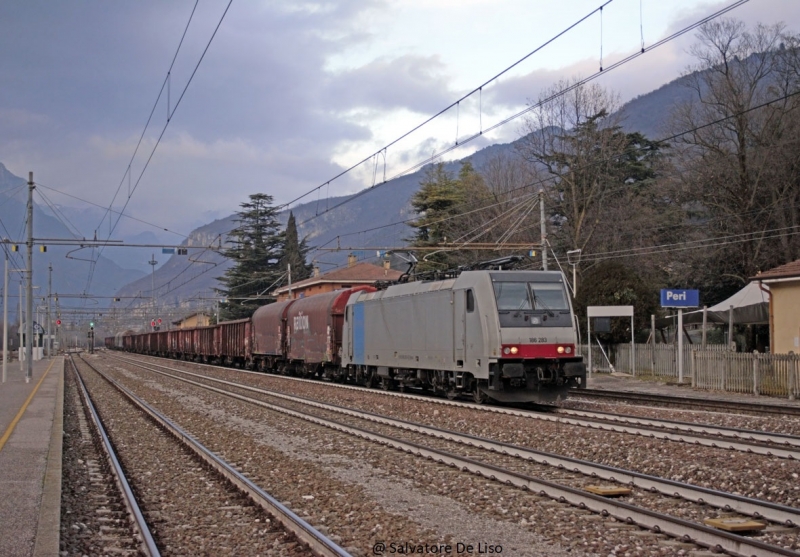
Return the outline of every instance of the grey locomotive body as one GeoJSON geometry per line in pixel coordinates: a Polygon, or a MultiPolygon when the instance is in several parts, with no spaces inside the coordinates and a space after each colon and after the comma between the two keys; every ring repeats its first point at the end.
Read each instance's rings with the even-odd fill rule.
{"type": "Polygon", "coordinates": [[[562,273],[541,271],[465,271],[456,278],[439,281],[404,283],[376,292],[363,292],[350,298],[346,307],[342,341],[342,366],[353,380],[381,384],[386,388],[415,388],[443,393],[450,397],[470,394],[477,402],[490,398],[501,401],[550,402],[566,395],[567,388],[585,386],[585,365],[576,352],[576,323],[562,273]]]}

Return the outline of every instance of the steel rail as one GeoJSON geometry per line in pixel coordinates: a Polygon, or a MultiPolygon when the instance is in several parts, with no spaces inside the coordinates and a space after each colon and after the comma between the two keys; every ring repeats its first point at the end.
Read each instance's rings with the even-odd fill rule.
{"type": "MultiPolygon", "coordinates": [[[[673,433],[662,428],[620,424],[598,421],[593,423],[582,419],[563,417],[557,412],[553,414],[528,411],[503,407],[489,406],[459,401],[453,401],[404,393],[387,392],[363,387],[330,383],[333,388],[349,389],[376,394],[405,398],[462,408],[469,408],[526,418],[600,430],[637,435],[658,439],[693,444],[726,450],[730,450],[787,459],[800,460],[800,446],[797,451],[790,448],[765,446],[761,444],[751,443],[746,440],[716,439],[691,434],[691,431],[673,433]]],[[[187,362],[196,365],[255,375],[262,377],[271,377],[263,373],[212,365],[187,362]]],[[[281,376],[272,376],[286,379],[320,385],[319,381],[281,376]]],[[[697,424],[696,432],[701,433],[710,426],[703,424],[697,424]]],[[[123,356],[114,355],[115,357],[126,360],[123,356]]],[[[151,365],[165,367],[160,364],[152,363],[151,365]]],[[[126,361],[135,361],[128,357],[126,361]]]]}
{"type": "Polygon", "coordinates": [[[84,403],[90,414],[94,425],[101,438],[103,449],[110,464],[127,509],[137,533],[140,537],[140,548],[144,554],[150,557],[160,557],[160,552],[133,493],[100,418],[71,355],[69,355],[69,360],[74,370],[84,403]]]}
{"type": "Polygon", "coordinates": [[[574,391],[574,396],[590,398],[624,400],[636,402],[646,402],[660,404],[673,404],[677,406],[684,406],[690,408],[699,408],[705,410],[719,410],[728,412],[734,410],[758,414],[789,416],[795,417],[800,416],[800,405],[763,404],[759,403],[740,401],[702,399],[694,397],[683,397],[626,391],[610,391],[594,389],[582,389],[574,391]]]}
{"type": "MultiPolygon", "coordinates": [[[[341,432],[375,442],[494,480],[526,490],[606,516],[612,516],[616,519],[718,551],[725,551],[733,555],[744,557],[800,556],[797,552],[726,532],[615,500],[608,499],[582,490],[525,475],[493,465],[408,441],[365,430],[361,428],[307,414],[186,379],[175,378],[187,383],[195,385],[210,391],[341,432]]],[[[164,375],[169,375],[163,372],[155,372],[164,375]]]]}
{"type": "Polygon", "coordinates": [[[630,423],[665,429],[670,429],[731,438],[750,441],[796,447],[800,447],[800,437],[788,434],[766,432],[754,430],[740,429],[709,424],[702,424],[672,420],[664,420],[627,415],[614,414],[607,412],[567,409],[560,408],[555,412],[558,414],[607,420],[611,422],[630,423]]]}
{"type": "Polygon", "coordinates": [[[252,499],[256,503],[276,518],[282,525],[310,548],[315,555],[327,557],[350,557],[349,553],[329,539],[292,511],[239,472],[231,465],[203,445],[196,439],[118,382],[99,370],[87,361],[81,360],[123,394],[132,402],[199,457],[252,499]]]}
{"type": "MultiPolygon", "coordinates": [[[[800,509],[739,495],[724,492],[610,466],[559,455],[473,435],[402,420],[282,393],[277,393],[250,386],[180,370],[172,371],[252,392],[333,412],[486,450],[595,477],[677,497],[700,504],[708,504],[714,507],[790,526],[800,525],[800,509]]],[[[209,386],[179,377],[134,363],[143,369],[205,388],[209,386]]],[[[221,393],[228,394],[228,391],[216,390],[221,393]]],[[[248,402],[256,400],[245,397],[248,402]]]]}

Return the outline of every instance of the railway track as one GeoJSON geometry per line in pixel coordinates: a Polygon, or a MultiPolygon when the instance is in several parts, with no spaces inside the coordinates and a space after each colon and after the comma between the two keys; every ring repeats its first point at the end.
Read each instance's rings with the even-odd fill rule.
{"type": "MultiPolygon", "coordinates": [[[[221,380],[182,370],[162,371],[166,366],[136,363],[140,368],[204,389],[352,435],[363,438],[549,497],[582,508],[654,531],[667,533],[674,537],[735,555],[798,555],[791,550],[712,529],[684,517],[698,517],[697,504],[711,504],[723,509],[762,518],[781,524],[798,524],[800,515],[796,509],[643,475],[575,459],[565,458],[487,439],[322,403],[221,380]],[[594,476],[637,488],[636,505],[610,500],[587,492],[583,487],[586,478],[594,476]],[[668,500],[674,496],[684,497],[685,504],[676,505],[668,500]],[[675,514],[664,514],[656,509],[672,508],[675,514]],[[428,438],[424,446],[420,441],[421,436],[428,438]]],[[[787,542],[779,527],[772,535],[778,544],[796,542],[796,531],[792,529],[787,542]]]]}
{"type": "Polygon", "coordinates": [[[65,394],[68,400],[66,411],[74,417],[70,426],[65,425],[66,448],[65,455],[65,485],[72,486],[63,496],[62,505],[65,509],[61,538],[61,550],[71,554],[98,554],[102,552],[112,552],[119,555],[143,555],[158,557],[160,553],[120,464],[103,424],[80,376],[71,358],[67,358],[69,369],[65,394]]]}
{"type": "Polygon", "coordinates": [[[674,408],[683,408],[695,410],[716,411],[730,413],[734,412],[758,415],[772,415],[800,417],[800,406],[733,401],[706,399],[702,399],[691,397],[682,397],[625,391],[612,391],[592,389],[574,390],[574,398],[585,398],[590,400],[623,401],[631,403],[674,408]]]}
{"type": "Polygon", "coordinates": [[[153,550],[156,544],[169,548],[170,552],[245,552],[253,554],[269,550],[282,555],[293,555],[348,556],[348,553],[258,486],[221,457],[209,450],[177,425],[127,389],[82,358],[76,367],[77,375],[95,374],[86,393],[103,398],[105,407],[98,415],[112,414],[114,426],[123,423],[129,427],[136,425],[133,430],[117,427],[112,436],[116,446],[137,447],[125,460],[138,492],[146,501],[150,511],[144,513],[155,526],[153,550]],[[181,496],[175,484],[155,480],[160,487],[154,494],[148,479],[162,471],[167,462],[171,476],[194,479],[196,483],[187,485],[188,493],[181,496]],[[214,544],[220,540],[202,535],[212,521],[215,529],[220,509],[226,511],[225,531],[221,544],[214,544]],[[231,505],[229,501],[243,499],[243,493],[256,505],[231,505]],[[251,524],[268,525],[253,536],[251,524]],[[140,449],[147,446],[152,451],[144,456],[140,449]],[[187,530],[200,534],[187,539],[187,530]],[[277,520],[278,527],[272,526],[272,520],[277,520]],[[170,434],[167,440],[162,432],[170,434]]]}
{"type": "MultiPolygon", "coordinates": [[[[374,390],[363,387],[330,383],[331,388],[364,392],[399,398],[414,399],[447,406],[477,408],[483,411],[528,418],[535,420],[640,436],[709,447],[795,460],[800,460],[800,437],[785,434],[717,426],[705,423],[681,422],[673,420],[655,419],[593,411],[555,408],[547,412],[535,411],[506,407],[475,404],[407,393],[374,390]]],[[[319,381],[281,376],[269,376],[298,382],[319,384],[319,381]]],[[[264,377],[263,373],[235,370],[240,373],[264,377]]],[[[191,364],[212,369],[232,369],[202,364],[191,364]]],[[[152,358],[156,362],[164,362],[162,358],[152,358]]]]}

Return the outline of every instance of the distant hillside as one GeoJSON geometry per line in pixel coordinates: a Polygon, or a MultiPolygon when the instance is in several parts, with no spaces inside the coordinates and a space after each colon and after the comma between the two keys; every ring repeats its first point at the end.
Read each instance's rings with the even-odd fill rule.
{"type": "Polygon", "coordinates": [[[681,77],[651,92],[637,97],[625,104],[619,111],[623,118],[623,128],[628,132],[639,132],[652,140],[661,139],[670,135],[667,129],[670,113],[676,105],[690,99],[692,92],[689,88],[685,86],[686,78],[681,77]]]}
{"type": "MultiPolygon", "coordinates": [[[[40,286],[36,293],[37,297],[46,296],[48,284],[48,266],[52,264],[52,294],[72,295],[85,293],[90,269],[89,257],[92,250],[79,250],[78,246],[70,247],[60,247],[47,245],[47,253],[41,253],[36,246],[34,253],[34,285],[40,286]]],[[[24,242],[26,238],[25,224],[27,200],[27,180],[14,175],[0,162],[0,236],[13,242],[24,242]]],[[[123,285],[141,276],[142,272],[122,268],[102,255],[98,260],[94,271],[90,294],[101,296],[110,296],[123,285]]],[[[44,212],[34,202],[33,225],[33,238],[71,238],[69,231],[59,220],[44,212]]],[[[9,297],[9,317],[14,320],[16,313],[19,273],[13,273],[10,277],[9,297]]],[[[24,257],[25,245],[20,243],[20,251],[16,253],[11,252],[9,267],[24,269],[26,265],[24,257]]],[[[73,305],[66,296],[62,298],[62,307],[73,305]]]]}
{"type": "MultiPolygon", "coordinates": [[[[361,192],[349,203],[329,212],[324,211],[354,196],[348,196],[307,203],[293,208],[300,236],[306,237],[309,245],[326,247],[369,246],[386,247],[403,245],[412,232],[408,226],[402,225],[380,228],[388,224],[414,218],[409,200],[417,190],[425,169],[421,170],[361,192]]],[[[219,286],[216,278],[222,276],[229,263],[216,253],[206,252],[191,257],[174,255],[160,268],[156,270],[154,277],[146,276],[118,290],[118,295],[131,296],[140,295],[149,300],[153,277],[159,300],[171,304],[191,298],[214,298],[213,288],[219,286]],[[190,264],[191,258],[199,261],[190,264]]],[[[675,103],[687,98],[690,93],[681,83],[680,78],[650,93],[638,97],[625,104],[620,110],[624,117],[623,127],[627,131],[638,131],[652,139],[663,137],[670,112],[675,103]]],[[[234,215],[217,220],[193,231],[187,245],[210,245],[235,227],[234,215]]],[[[486,147],[467,158],[478,171],[492,158],[498,156],[516,156],[516,142],[486,147]]],[[[316,252],[315,259],[323,271],[345,263],[347,252],[316,252]]],[[[454,161],[447,164],[449,170],[457,173],[461,161],[454,161]]],[[[374,256],[373,252],[355,252],[360,258],[367,259],[374,256]]],[[[284,225],[288,217],[288,212],[280,216],[284,225]]]]}

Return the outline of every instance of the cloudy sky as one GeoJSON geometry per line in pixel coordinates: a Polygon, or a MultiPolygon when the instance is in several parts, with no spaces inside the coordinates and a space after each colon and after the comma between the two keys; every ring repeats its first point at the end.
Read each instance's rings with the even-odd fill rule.
{"type": "MultiPolygon", "coordinates": [[[[127,169],[195,5],[194,0],[111,2],[96,0],[0,0],[0,161],[19,177],[33,171],[37,183],[104,206],[122,206],[131,194],[126,213],[181,233],[233,212],[250,193],[266,192],[279,204],[295,199],[375,152],[492,77],[601,5],[602,0],[445,0],[233,1],[178,107],[178,101],[229,2],[225,0],[199,0],[168,81],[127,176],[127,169]],[[144,174],[142,170],[166,124],[169,111],[174,113],[144,174]]],[[[386,177],[394,176],[436,152],[519,111],[542,90],[562,78],[591,75],[599,69],[601,50],[605,67],[645,46],[729,4],[735,0],[614,0],[596,14],[443,116],[386,150],[386,177]]],[[[692,62],[686,50],[694,38],[689,34],[603,76],[598,82],[617,91],[624,101],[673,80],[692,62]]],[[[752,0],[729,15],[753,23],[784,22],[789,30],[800,31],[800,0],[752,0]]],[[[372,183],[373,163],[368,163],[306,199],[350,193],[372,183]]],[[[453,158],[490,143],[514,141],[520,134],[521,120],[497,129],[447,157],[453,158]]],[[[54,202],[79,207],[80,201],[45,190],[54,202]]],[[[140,222],[123,220],[117,232],[129,233],[143,229],[140,222]]],[[[90,237],[98,222],[75,223],[90,237]]]]}

